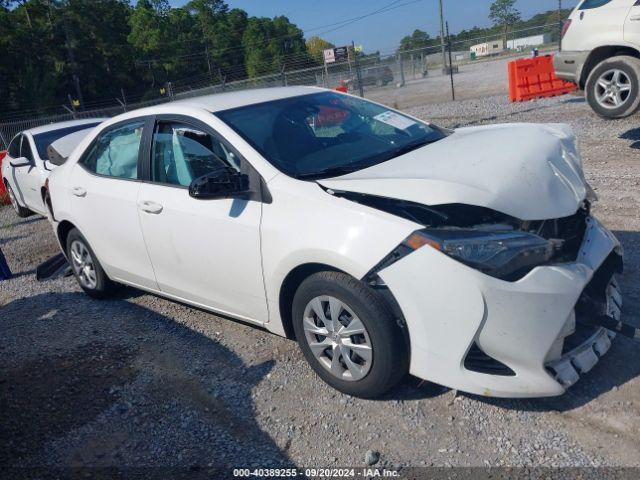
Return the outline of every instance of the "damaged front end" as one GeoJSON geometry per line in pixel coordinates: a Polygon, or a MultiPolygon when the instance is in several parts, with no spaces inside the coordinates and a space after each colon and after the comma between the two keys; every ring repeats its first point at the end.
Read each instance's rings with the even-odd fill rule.
{"type": "Polygon", "coordinates": [[[460,204],[431,206],[360,193],[329,191],[332,195],[407,219],[421,226],[369,271],[363,280],[389,297],[396,313],[409,330],[412,344],[412,372],[420,377],[463,390],[493,396],[537,396],[556,395],[577,381],[581,374],[588,372],[607,351],[618,332],[632,337],[638,332],[620,321],[622,299],[615,275],[622,272],[622,249],[613,235],[591,216],[589,202],[585,201],[572,216],[553,219],[524,221],[487,208],[460,204]],[[453,327],[460,337],[456,348],[446,348],[434,339],[448,339],[453,327]],[[469,275],[464,266],[487,275],[469,275]],[[453,298],[464,300],[454,306],[453,298]]]}
{"type": "Polygon", "coordinates": [[[508,215],[483,207],[460,204],[428,206],[408,201],[357,193],[331,191],[332,194],[412,221],[425,227],[415,232],[372,269],[366,280],[372,281],[375,274],[417,249],[427,245],[485,274],[508,281],[517,281],[536,267],[550,264],[575,261],[583,240],[590,212],[590,204],[586,200],[575,214],[569,217],[536,221],[523,221],[508,215]]]}

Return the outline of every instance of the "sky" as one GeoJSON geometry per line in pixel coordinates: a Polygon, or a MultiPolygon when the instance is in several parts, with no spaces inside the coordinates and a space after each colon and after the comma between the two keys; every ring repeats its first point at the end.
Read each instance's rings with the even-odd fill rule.
{"type": "MultiPolygon", "coordinates": [[[[399,43],[401,38],[418,28],[426,31],[433,37],[438,36],[439,26],[438,0],[398,0],[394,5],[408,5],[368,17],[341,28],[332,27],[318,28],[375,11],[391,4],[393,0],[226,0],[231,8],[241,8],[253,16],[262,16],[271,17],[284,14],[294,23],[305,32],[305,38],[320,33],[323,38],[339,46],[349,44],[353,41],[358,45],[362,45],[367,53],[379,50],[383,53],[394,51],[399,43]]],[[[449,21],[451,33],[477,26],[482,27],[491,25],[488,17],[491,0],[444,0],[445,19],[449,21]]],[[[525,19],[537,13],[557,8],[558,0],[518,0],[516,6],[525,19]]],[[[563,7],[573,7],[578,0],[563,0],[563,7]]],[[[188,0],[170,0],[173,6],[183,6],[188,0]]]]}

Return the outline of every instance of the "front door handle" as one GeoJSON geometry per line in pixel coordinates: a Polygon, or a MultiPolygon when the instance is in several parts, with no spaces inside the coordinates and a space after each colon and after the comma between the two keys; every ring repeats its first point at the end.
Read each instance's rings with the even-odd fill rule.
{"type": "Polygon", "coordinates": [[[630,21],[640,21],[640,14],[636,14],[629,17],[630,21]]]}
{"type": "Polygon", "coordinates": [[[138,205],[141,210],[147,213],[154,214],[158,214],[162,212],[163,208],[163,206],[157,203],[149,201],[141,201],[138,205]]]}
{"type": "Polygon", "coordinates": [[[81,187],[73,187],[71,191],[72,191],[73,195],[77,196],[78,197],[82,197],[86,196],[87,192],[86,189],[85,189],[81,187]]]}

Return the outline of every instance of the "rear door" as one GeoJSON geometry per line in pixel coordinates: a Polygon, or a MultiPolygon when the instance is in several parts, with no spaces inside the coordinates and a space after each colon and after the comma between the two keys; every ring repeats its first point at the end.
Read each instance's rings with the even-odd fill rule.
{"type": "Polygon", "coordinates": [[[89,243],[101,264],[111,279],[153,290],[158,289],[139,223],[137,200],[141,184],[139,176],[146,117],[120,122],[103,130],[73,168],[68,185],[74,222],[89,243]]]}
{"type": "Polygon", "coordinates": [[[623,41],[625,19],[634,0],[586,0],[581,3],[572,17],[573,22],[567,33],[567,37],[563,41],[568,49],[582,51],[591,50],[599,46],[623,41]]]}

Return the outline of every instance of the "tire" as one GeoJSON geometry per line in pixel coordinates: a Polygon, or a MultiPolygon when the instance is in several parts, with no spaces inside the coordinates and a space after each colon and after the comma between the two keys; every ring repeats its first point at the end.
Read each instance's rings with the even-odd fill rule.
{"type": "Polygon", "coordinates": [[[292,307],[294,329],[298,343],[305,357],[318,376],[335,389],[349,395],[362,398],[376,398],[387,392],[408,373],[409,349],[402,330],[384,301],[372,290],[361,282],[343,273],[337,272],[321,272],[312,275],[302,282],[295,294],[292,307]],[[321,309],[331,325],[332,305],[342,304],[338,307],[339,326],[327,327],[315,310],[321,309]],[[335,351],[339,355],[334,367],[333,359],[335,351]],[[359,332],[353,336],[346,333],[359,332]],[[350,361],[345,360],[345,353],[350,361]]]}
{"type": "Polygon", "coordinates": [[[18,217],[23,218],[27,218],[35,213],[27,208],[20,206],[14,193],[9,183],[6,180],[5,183],[6,189],[12,206],[18,217]]]}
{"type": "Polygon", "coordinates": [[[640,59],[629,56],[616,56],[603,61],[590,72],[585,87],[587,100],[594,112],[605,119],[619,119],[627,117],[635,113],[640,108],[640,59]]]}
{"type": "Polygon", "coordinates": [[[67,257],[77,281],[86,294],[97,299],[103,299],[111,297],[116,289],[116,285],[107,276],[90,246],[87,241],[75,227],[69,233],[67,237],[66,248],[67,257]]]}

